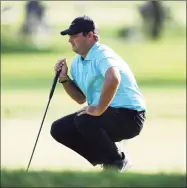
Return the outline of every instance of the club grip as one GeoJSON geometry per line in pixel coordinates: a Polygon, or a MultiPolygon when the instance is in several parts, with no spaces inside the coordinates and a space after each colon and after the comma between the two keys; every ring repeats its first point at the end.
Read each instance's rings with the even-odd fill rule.
{"type": "Polygon", "coordinates": [[[56,74],[53,80],[53,82],[51,90],[49,95],[49,99],[51,99],[53,95],[56,85],[58,78],[60,74],[61,70],[59,70],[56,74]]]}

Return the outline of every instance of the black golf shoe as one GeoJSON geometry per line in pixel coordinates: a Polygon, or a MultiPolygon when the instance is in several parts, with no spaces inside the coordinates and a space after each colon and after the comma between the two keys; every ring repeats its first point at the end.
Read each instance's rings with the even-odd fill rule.
{"type": "Polygon", "coordinates": [[[123,172],[130,168],[131,166],[131,164],[129,158],[127,156],[126,157],[122,151],[121,153],[121,159],[119,160],[117,160],[110,164],[104,164],[102,165],[103,171],[114,170],[114,171],[123,172]]]}

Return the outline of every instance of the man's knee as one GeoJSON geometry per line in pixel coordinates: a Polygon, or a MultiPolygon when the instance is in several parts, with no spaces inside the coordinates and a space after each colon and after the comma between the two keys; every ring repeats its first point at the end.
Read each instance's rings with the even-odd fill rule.
{"type": "Polygon", "coordinates": [[[51,126],[50,132],[51,136],[55,139],[57,139],[59,134],[58,125],[58,121],[57,120],[53,122],[51,126]]]}
{"type": "Polygon", "coordinates": [[[69,117],[64,117],[62,118],[57,120],[52,123],[50,133],[53,138],[57,141],[61,143],[68,142],[69,142],[70,138],[71,140],[73,136],[76,131],[75,129],[76,129],[75,125],[74,125],[73,121],[69,120],[66,119],[69,117]]]}

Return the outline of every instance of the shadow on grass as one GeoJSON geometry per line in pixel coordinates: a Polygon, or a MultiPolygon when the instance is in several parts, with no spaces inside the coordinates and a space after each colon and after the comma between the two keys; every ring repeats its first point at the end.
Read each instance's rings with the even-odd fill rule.
{"type": "Polygon", "coordinates": [[[170,173],[157,173],[153,174],[133,173],[116,173],[111,171],[109,172],[82,172],[60,171],[55,172],[49,171],[32,171],[26,172],[23,170],[16,170],[12,171],[8,170],[2,170],[1,175],[1,187],[175,187],[179,188],[182,187],[186,187],[186,175],[184,174],[170,173]]]}

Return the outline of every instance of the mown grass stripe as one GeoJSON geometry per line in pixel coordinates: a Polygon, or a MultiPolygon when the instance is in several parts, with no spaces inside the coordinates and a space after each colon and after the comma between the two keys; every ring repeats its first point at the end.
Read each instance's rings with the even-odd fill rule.
{"type": "Polygon", "coordinates": [[[1,177],[1,183],[2,187],[179,187],[186,187],[186,177],[184,174],[170,173],[156,173],[152,174],[134,173],[133,172],[129,173],[116,173],[111,171],[109,172],[84,172],[62,171],[53,172],[47,171],[34,171],[26,172],[22,170],[16,170],[12,171],[6,170],[2,170],[1,177]]]}

